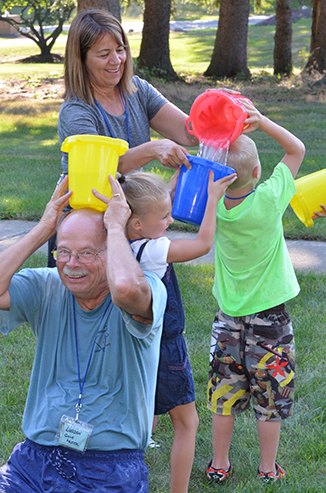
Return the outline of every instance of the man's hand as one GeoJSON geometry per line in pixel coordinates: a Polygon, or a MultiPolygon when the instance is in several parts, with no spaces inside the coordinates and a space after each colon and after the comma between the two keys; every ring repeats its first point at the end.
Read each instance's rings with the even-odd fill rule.
{"type": "Polygon", "coordinates": [[[68,206],[70,198],[73,192],[72,191],[65,193],[68,187],[68,176],[66,176],[56,188],[50,200],[47,205],[40,221],[40,223],[44,229],[49,231],[51,235],[55,234],[57,225],[59,220],[63,213],[63,209],[68,206]]]}
{"type": "Polygon", "coordinates": [[[123,230],[126,226],[131,214],[130,208],[127,202],[120,183],[116,180],[110,174],[109,179],[112,190],[112,197],[111,199],[100,193],[94,189],[92,189],[93,195],[107,205],[107,209],[104,215],[104,224],[107,230],[108,228],[118,224],[123,230]]]}

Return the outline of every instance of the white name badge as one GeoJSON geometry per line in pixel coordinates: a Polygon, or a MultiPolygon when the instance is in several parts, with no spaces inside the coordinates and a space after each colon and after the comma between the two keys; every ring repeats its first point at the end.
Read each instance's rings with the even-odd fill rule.
{"type": "Polygon", "coordinates": [[[57,433],[56,438],[60,445],[77,451],[84,452],[87,448],[88,441],[91,435],[93,428],[93,426],[87,423],[81,421],[77,421],[73,418],[65,415],[62,415],[60,422],[59,429],[57,433]]]}

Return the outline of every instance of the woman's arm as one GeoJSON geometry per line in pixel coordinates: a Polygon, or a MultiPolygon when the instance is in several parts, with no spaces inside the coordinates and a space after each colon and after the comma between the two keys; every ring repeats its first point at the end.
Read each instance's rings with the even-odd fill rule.
{"type": "Polygon", "coordinates": [[[136,147],[129,149],[124,155],[119,158],[118,170],[121,174],[125,174],[143,167],[155,159],[156,159],[164,166],[177,169],[184,163],[189,169],[191,167],[185,155],[189,152],[185,148],[180,146],[174,142],[166,139],[147,142],[136,147]]]}
{"type": "Polygon", "coordinates": [[[150,121],[150,127],[163,137],[164,139],[150,141],[127,151],[124,155],[120,157],[118,169],[120,173],[125,174],[133,170],[136,170],[144,166],[154,159],[158,160],[163,166],[177,169],[184,163],[188,168],[192,168],[186,157],[188,150],[182,146],[194,147],[199,143],[196,137],[188,133],[185,122],[187,115],[170,102],[166,102],[150,121]]]}
{"type": "Polygon", "coordinates": [[[192,147],[198,145],[199,143],[198,139],[193,135],[189,134],[186,125],[186,121],[187,115],[176,106],[169,102],[164,105],[150,121],[150,127],[165,138],[172,140],[180,145],[192,147]]]}

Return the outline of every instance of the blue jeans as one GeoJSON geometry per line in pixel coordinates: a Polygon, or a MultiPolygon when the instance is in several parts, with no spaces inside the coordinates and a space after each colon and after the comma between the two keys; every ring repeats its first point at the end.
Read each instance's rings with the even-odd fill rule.
{"type": "Polygon", "coordinates": [[[0,493],[84,493],[88,492],[97,493],[148,493],[147,467],[144,462],[144,451],[139,450],[98,451],[88,450],[84,454],[67,449],[63,447],[41,446],[27,439],[22,443],[18,444],[14,449],[7,463],[0,468],[0,493]]]}

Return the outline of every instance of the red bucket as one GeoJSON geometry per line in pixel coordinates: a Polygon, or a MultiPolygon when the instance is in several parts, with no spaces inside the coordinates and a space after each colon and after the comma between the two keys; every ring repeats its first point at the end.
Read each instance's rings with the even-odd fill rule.
{"type": "Polygon", "coordinates": [[[239,137],[242,131],[247,117],[247,112],[243,105],[239,102],[239,98],[247,99],[240,95],[232,95],[220,90],[208,89],[194,101],[190,111],[190,115],[186,120],[186,125],[189,133],[195,135],[200,142],[208,146],[213,146],[222,148],[226,148],[239,137]]]}

